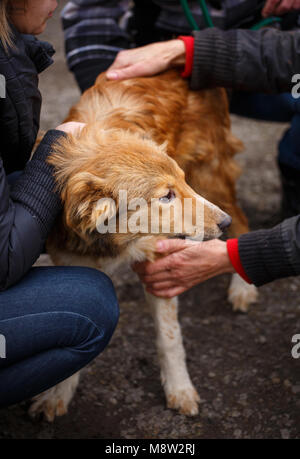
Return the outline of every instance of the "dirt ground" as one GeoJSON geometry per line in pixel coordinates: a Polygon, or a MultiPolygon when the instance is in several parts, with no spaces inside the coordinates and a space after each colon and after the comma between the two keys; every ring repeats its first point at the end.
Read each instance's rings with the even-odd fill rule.
{"type": "MultiPolygon", "coordinates": [[[[124,268],[113,275],[121,308],[121,316],[117,329],[109,346],[98,358],[83,371],[79,389],[71,405],[68,415],[58,419],[52,425],[40,420],[32,421],[27,414],[28,402],[0,411],[0,438],[150,438],[187,439],[218,438],[300,438],[300,361],[291,357],[292,336],[300,332],[300,277],[281,280],[260,288],[259,300],[247,315],[233,313],[226,298],[229,276],[221,276],[196,287],[181,296],[180,321],[182,326],[189,370],[193,381],[201,396],[200,414],[192,419],[167,409],[159,377],[159,370],[154,340],[154,327],[143,297],[142,289],[135,275],[124,268]]],[[[233,130],[245,143],[245,152],[239,155],[238,160],[245,170],[238,184],[240,202],[249,218],[251,229],[269,226],[279,213],[280,189],[276,163],[277,143],[287,125],[258,122],[233,117],[233,130]]],[[[57,52],[54,66],[41,75],[41,90],[44,97],[42,116],[42,129],[48,129],[58,125],[79,95],[74,79],[67,69],[64,60],[62,36],[58,11],[43,37],[55,44],[57,52]]],[[[50,263],[46,255],[39,260],[39,264],[50,263]]]]}

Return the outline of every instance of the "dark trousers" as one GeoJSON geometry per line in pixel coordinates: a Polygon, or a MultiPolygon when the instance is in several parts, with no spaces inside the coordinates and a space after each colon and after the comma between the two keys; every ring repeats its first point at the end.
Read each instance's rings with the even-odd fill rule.
{"type": "Polygon", "coordinates": [[[112,283],[108,277],[95,269],[79,267],[34,267],[18,283],[0,294],[0,334],[5,337],[6,357],[0,359],[0,407],[16,403],[40,393],[67,378],[85,366],[107,346],[117,324],[119,313],[118,303],[112,283]]]}

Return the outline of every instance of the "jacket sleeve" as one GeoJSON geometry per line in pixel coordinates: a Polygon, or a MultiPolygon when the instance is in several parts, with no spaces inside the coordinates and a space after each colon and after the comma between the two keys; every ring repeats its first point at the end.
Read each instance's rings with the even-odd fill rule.
{"type": "Polygon", "coordinates": [[[225,31],[213,28],[194,32],[195,41],[194,56],[194,62],[191,80],[191,89],[221,86],[237,90],[256,91],[268,93],[276,93],[290,91],[295,84],[292,80],[293,75],[300,72],[300,31],[282,32],[274,29],[266,28],[256,31],[240,29],[225,31]]]}
{"type": "Polygon", "coordinates": [[[120,50],[129,47],[130,37],[120,26],[120,19],[126,10],[126,5],[120,0],[73,0],[65,6],[62,12],[62,20],[64,32],[65,46],[67,62],[70,70],[74,72],[75,77],[82,92],[93,85],[99,73],[106,70],[111,64],[120,50]]]}
{"type": "Polygon", "coordinates": [[[300,215],[285,220],[280,224],[271,229],[254,231],[241,235],[238,241],[238,248],[241,261],[244,269],[247,275],[255,285],[259,286],[280,278],[298,275],[300,275],[300,215]]]}
{"type": "Polygon", "coordinates": [[[4,290],[15,283],[29,270],[40,254],[44,246],[48,234],[61,208],[61,203],[59,195],[55,190],[55,181],[52,174],[53,168],[46,161],[54,141],[58,140],[64,133],[54,130],[48,132],[40,144],[31,161],[28,162],[22,175],[10,189],[7,181],[2,162],[0,157],[0,290],[4,290]]]}

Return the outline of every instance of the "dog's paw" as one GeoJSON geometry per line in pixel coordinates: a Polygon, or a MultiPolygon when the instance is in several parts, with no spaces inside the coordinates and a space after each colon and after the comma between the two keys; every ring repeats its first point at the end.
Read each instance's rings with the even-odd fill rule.
{"type": "Polygon", "coordinates": [[[189,387],[166,392],[168,393],[166,395],[167,401],[167,408],[178,410],[182,414],[189,416],[194,416],[198,414],[199,410],[198,405],[200,401],[200,398],[197,392],[193,386],[189,387]]]}
{"type": "Polygon", "coordinates": [[[54,387],[36,396],[32,399],[32,403],[29,409],[29,413],[30,417],[35,418],[41,416],[45,418],[48,422],[53,422],[56,416],[62,416],[67,413],[69,404],[70,403],[75,392],[78,384],[79,378],[79,372],[54,387]]]}
{"type": "Polygon", "coordinates": [[[33,399],[34,400],[29,410],[29,414],[31,418],[36,418],[40,416],[40,415],[49,422],[54,422],[55,417],[63,415],[67,413],[67,408],[64,403],[63,399],[49,398],[45,396],[38,397],[38,396],[33,399]]]}
{"type": "Polygon", "coordinates": [[[233,274],[231,282],[228,291],[228,300],[232,303],[234,312],[235,311],[247,312],[251,303],[257,302],[258,294],[257,288],[253,285],[249,284],[245,281],[237,274],[233,274]]]}

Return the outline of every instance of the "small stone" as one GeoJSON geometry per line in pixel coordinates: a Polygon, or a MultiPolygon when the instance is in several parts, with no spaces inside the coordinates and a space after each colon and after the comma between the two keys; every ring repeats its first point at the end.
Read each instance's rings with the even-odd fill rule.
{"type": "Polygon", "coordinates": [[[216,399],[214,400],[213,400],[212,404],[215,410],[217,410],[221,409],[223,403],[222,402],[220,399],[216,399]]]}
{"type": "Polygon", "coordinates": [[[286,429],[281,429],[281,437],[284,439],[289,439],[290,437],[290,432],[286,429]]]}
{"type": "Polygon", "coordinates": [[[293,394],[297,394],[300,393],[300,385],[296,385],[291,387],[293,388],[291,389],[293,394]]]}
{"type": "Polygon", "coordinates": [[[229,384],[231,380],[231,376],[230,375],[226,375],[223,379],[223,380],[225,384],[229,384]]]}
{"type": "Polygon", "coordinates": [[[268,341],[267,340],[265,336],[261,335],[260,335],[258,339],[259,343],[264,344],[268,341]]]}
{"type": "Polygon", "coordinates": [[[209,372],[208,375],[209,377],[213,378],[217,375],[213,372],[209,372]]]}
{"type": "Polygon", "coordinates": [[[241,438],[242,434],[242,431],[239,429],[235,429],[234,432],[234,437],[237,438],[241,438]]]}
{"type": "Polygon", "coordinates": [[[284,387],[289,388],[292,386],[291,382],[287,379],[285,379],[283,383],[284,387]]]}

